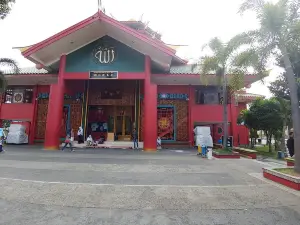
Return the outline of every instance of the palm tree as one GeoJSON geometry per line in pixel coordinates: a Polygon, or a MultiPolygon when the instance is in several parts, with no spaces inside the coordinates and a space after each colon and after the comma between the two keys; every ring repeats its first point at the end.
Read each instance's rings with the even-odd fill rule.
{"type": "Polygon", "coordinates": [[[271,3],[264,0],[246,0],[240,7],[239,11],[242,15],[246,11],[253,11],[256,13],[256,17],[260,25],[260,28],[256,30],[243,33],[244,37],[251,40],[251,43],[257,47],[265,58],[268,58],[272,53],[280,51],[286,72],[286,76],[290,93],[292,117],[294,132],[295,162],[295,171],[300,172],[300,125],[299,102],[297,91],[297,86],[288,50],[292,46],[299,51],[300,47],[298,43],[300,39],[300,13],[299,15],[300,3],[298,0],[280,0],[276,3],[271,3]]]}
{"type": "MultiPolygon", "coordinates": [[[[0,58],[0,68],[1,70],[2,65],[4,67],[8,67],[12,70],[11,72],[15,74],[18,74],[19,72],[19,68],[17,64],[14,60],[7,58],[0,58]]],[[[0,91],[1,92],[5,91],[7,84],[4,73],[5,72],[0,70],[0,91]]]]}
{"type": "Polygon", "coordinates": [[[0,0],[0,19],[3,19],[10,13],[12,6],[15,2],[15,0],[0,0]]]}
{"type": "Polygon", "coordinates": [[[223,133],[224,131],[223,140],[223,148],[227,148],[226,144],[228,136],[228,114],[227,110],[228,86],[231,93],[244,87],[244,76],[248,71],[250,67],[259,75],[262,77],[267,75],[264,69],[264,62],[266,61],[260,59],[258,54],[255,49],[250,47],[245,50],[240,51],[240,47],[249,42],[250,40],[243,38],[239,35],[237,35],[228,42],[224,43],[218,38],[214,38],[210,40],[208,44],[203,47],[206,48],[207,46],[212,53],[212,55],[207,55],[200,59],[198,63],[202,80],[202,83],[205,83],[207,78],[211,73],[215,73],[218,78],[218,83],[222,88],[223,120],[223,133]],[[230,79],[227,78],[227,74],[230,74],[230,79]]]}

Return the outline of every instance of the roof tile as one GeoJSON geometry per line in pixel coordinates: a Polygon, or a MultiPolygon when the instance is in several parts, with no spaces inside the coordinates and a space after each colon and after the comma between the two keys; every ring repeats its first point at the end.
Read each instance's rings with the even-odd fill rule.
{"type": "MultiPolygon", "coordinates": [[[[24,68],[20,68],[20,72],[17,74],[48,74],[49,72],[47,70],[43,69],[38,69],[35,67],[28,67],[24,68]]],[[[5,74],[3,75],[18,75],[12,70],[6,70],[2,72],[5,74]]]]}

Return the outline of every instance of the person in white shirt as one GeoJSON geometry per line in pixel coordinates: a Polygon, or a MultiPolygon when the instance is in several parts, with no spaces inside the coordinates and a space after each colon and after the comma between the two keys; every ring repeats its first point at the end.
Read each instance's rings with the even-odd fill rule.
{"type": "Polygon", "coordinates": [[[78,144],[80,144],[84,143],[83,136],[83,131],[82,127],[79,127],[77,134],[78,136],[78,144]]]}
{"type": "Polygon", "coordinates": [[[159,137],[157,137],[157,147],[161,147],[161,138],[159,137]]]}

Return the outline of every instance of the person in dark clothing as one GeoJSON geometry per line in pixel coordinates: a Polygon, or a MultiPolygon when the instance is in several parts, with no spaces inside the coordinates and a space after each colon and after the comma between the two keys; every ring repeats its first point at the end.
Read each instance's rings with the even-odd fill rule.
{"type": "Polygon", "coordinates": [[[134,127],[132,134],[133,144],[133,146],[134,144],[133,149],[138,149],[138,135],[136,129],[134,127]]]}
{"type": "Polygon", "coordinates": [[[291,158],[292,157],[294,156],[294,138],[293,131],[292,128],[289,134],[289,139],[287,141],[287,147],[291,158]]]}

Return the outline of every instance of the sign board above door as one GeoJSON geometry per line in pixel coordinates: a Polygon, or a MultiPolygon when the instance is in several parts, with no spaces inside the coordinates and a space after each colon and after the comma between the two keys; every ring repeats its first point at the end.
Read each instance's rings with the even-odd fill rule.
{"type": "Polygon", "coordinates": [[[92,79],[118,79],[118,72],[116,71],[90,71],[89,78],[92,79]]]}

